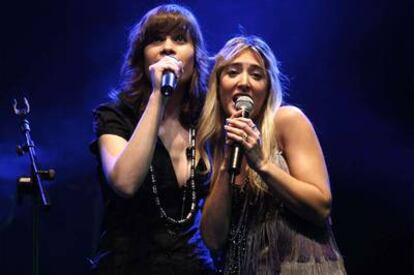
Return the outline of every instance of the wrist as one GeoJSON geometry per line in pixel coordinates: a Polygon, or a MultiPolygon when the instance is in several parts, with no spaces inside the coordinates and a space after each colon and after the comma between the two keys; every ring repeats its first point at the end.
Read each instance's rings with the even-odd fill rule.
{"type": "Polygon", "coordinates": [[[149,99],[149,103],[161,104],[165,105],[167,102],[168,97],[162,95],[159,89],[153,89],[149,99]]]}
{"type": "Polygon", "coordinates": [[[269,160],[264,160],[260,161],[258,165],[257,164],[255,171],[256,169],[256,172],[260,175],[266,174],[266,171],[268,171],[269,160]]]}

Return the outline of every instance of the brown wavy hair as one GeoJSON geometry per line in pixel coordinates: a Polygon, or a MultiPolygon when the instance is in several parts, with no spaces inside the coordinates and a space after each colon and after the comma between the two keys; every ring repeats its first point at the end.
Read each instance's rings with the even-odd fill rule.
{"type": "Polygon", "coordinates": [[[206,85],[209,61],[200,27],[195,17],[190,10],[182,6],[174,4],[167,4],[158,6],[147,12],[137,24],[130,30],[128,48],[122,68],[121,73],[121,80],[120,87],[111,96],[137,107],[137,115],[140,116],[144,111],[148,101],[151,91],[151,81],[145,76],[144,57],[144,50],[147,45],[151,43],[153,38],[162,35],[183,31],[189,34],[192,40],[195,52],[194,65],[194,71],[187,89],[180,106],[180,114],[179,119],[183,126],[188,127],[196,124],[204,102],[207,85],[206,85]]]}

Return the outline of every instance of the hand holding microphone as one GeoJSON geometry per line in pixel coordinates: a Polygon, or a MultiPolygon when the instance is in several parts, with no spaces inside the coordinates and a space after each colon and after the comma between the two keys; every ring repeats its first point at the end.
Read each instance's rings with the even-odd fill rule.
{"type": "MultiPolygon", "coordinates": [[[[228,168],[228,172],[230,173],[230,182],[234,185],[235,177],[240,173],[240,169],[243,156],[243,148],[240,142],[234,142],[231,148],[231,151],[228,168]]],[[[254,103],[251,97],[243,95],[245,96],[239,96],[236,101],[235,106],[238,111],[241,111],[242,118],[249,118],[250,114],[253,110],[254,103]]],[[[243,137],[244,141],[247,137],[243,131],[243,137]]]]}
{"type": "Polygon", "coordinates": [[[161,90],[160,90],[163,95],[168,97],[172,94],[176,87],[177,83],[177,78],[174,72],[170,70],[164,70],[161,80],[161,90]]]}
{"type": "Polygon", "coordinates": [[[149,66],[149,70],[150,72],[153,89],[157,90],[159,89],[162,95],[168,97],[173,93],[176,87],[178,80],[182,74],[183,68],[182,62],[172,55],[166,55],[159,60],[155,63],[149,66]]]}

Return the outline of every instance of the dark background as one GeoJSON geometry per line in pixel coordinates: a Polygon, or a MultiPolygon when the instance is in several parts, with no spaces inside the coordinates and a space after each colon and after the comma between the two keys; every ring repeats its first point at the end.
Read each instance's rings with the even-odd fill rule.
{"type": "MultiPolygon", "coordinates": [[[[413,272],[413,215],[414,125],[413,121],[414,63],[414,8],[412,0],[342,1],[175,1],[191,8],[199,19],[210,53],[214,53],[233,35],[241,33],[259,35],[268,42],[281,62],[282,71],[289,77],[286,87],[289,94],[286,101],[302,108],[314,124],[325,153],[334,197],[333,220],[337,241],[344,256],[349,274],[409,274],[413,272]]],[[[48,212],[40,212],[40,274],[88,274],[87,258],[92,254],[100,222],[102,202],[95,176],[95,160],[88,150],[88,144],[93,137],[91,109],[107,99],[107,93],[117,85],[129,28],[149,9],[163,2],[157,1],[17,1],[2,3],[0,13],[0,274],[31,274],[32,202],[27,197],[19,207],[15,200],[15,177],[29,173],[28,156],[17,158],[14,147],[23,140],[11,108],[12,99],[28,96],[32,109],[30,120],[41,168],[56,168],[58,178],[46,187],[55,206],[48,212]]]]}

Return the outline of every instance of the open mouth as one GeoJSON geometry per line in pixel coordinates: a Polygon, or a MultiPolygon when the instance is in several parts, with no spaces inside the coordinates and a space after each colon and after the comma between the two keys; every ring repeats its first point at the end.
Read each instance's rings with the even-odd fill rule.
{"type": "Polygon", "coordinates": [[[244,97],[250,99],[251,101],[253,100],[251,96],[249,94],[241,93],[237,93],[239,94],[235,94],[232,99],[233,103],[236,103],[237,101],[240,97],[244,97]]]}
{"type": "Polygon", "coordinates": [[[241,96],[243,95],[241,94],[237,94],[235,95],[234,95],[232,99],[234,104],[236,103],[237,99],[241,96]]]}

